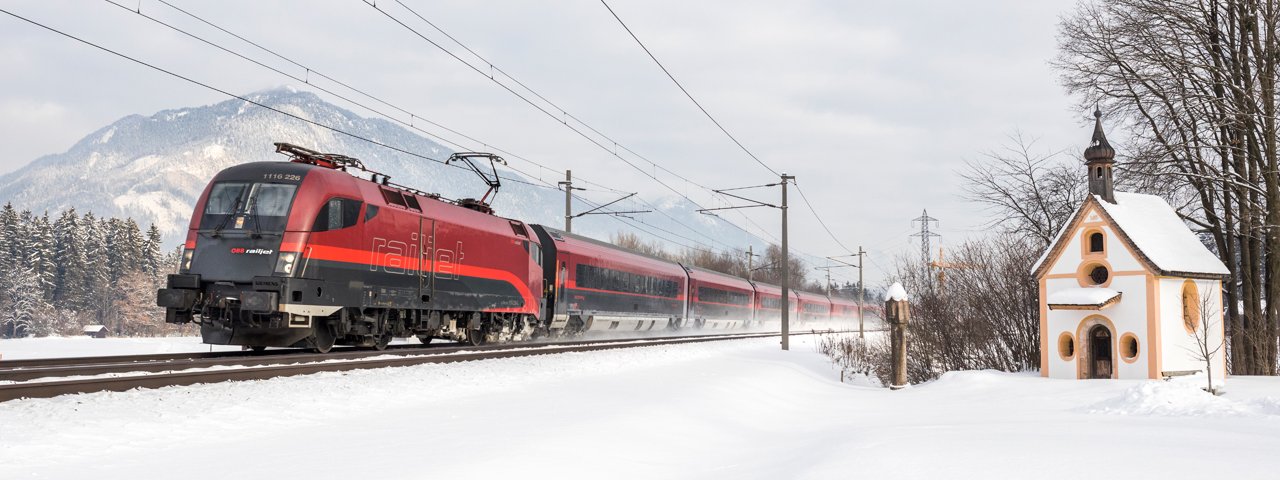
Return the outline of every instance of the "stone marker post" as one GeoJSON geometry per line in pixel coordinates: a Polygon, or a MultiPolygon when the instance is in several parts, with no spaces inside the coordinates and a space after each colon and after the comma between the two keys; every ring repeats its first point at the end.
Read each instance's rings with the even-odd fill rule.
{"type": "Polygon", "coordinates": [[[885,317],[891,328],[891,340],[892,372],[890,389],[895,390],[905,388],[908,384],[906,371],[907,367],[907,352],[906,337],[910,313],[905,289],[898,283],[894,283],[886,292],[885,307],[885,317]]]}

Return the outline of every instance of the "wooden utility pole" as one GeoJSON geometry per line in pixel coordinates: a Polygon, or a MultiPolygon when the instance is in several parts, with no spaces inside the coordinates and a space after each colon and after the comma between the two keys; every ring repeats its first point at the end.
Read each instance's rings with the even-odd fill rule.
{"type": "Polygon", "coordinates": [[[909,385],[906,374],[907,368],[907,351],[906,336],[910,314],[907,293],[900,283],[895,282],[886,293],[885,306],[885,316],[891,327],[891,344],[892,368],[890,388],[894,390],[902,389],[909,385]]]}

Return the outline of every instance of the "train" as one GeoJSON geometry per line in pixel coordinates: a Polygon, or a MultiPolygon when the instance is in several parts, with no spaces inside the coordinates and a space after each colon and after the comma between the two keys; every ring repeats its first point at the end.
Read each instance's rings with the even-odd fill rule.
{"type": "MultiPolygon", "coordinates": [[[[216,174],[198,198],[187,232],[178,270],[157,293],[157,306],[164,307],[166,323],[197,323],[204,343],[234,345],[260,350],[269,347],[296,347],[325,353],[338,344],[385,349],[393,338],[417,337],[422,343],[445,339],[476,345],[613,331],[667,334],[702,329],[773,328],[780,324],[782,291],[778,287],[656,257],[550,227],[496,215],[484,200],[499,187],[494,154],[468,152],[454,153],[449,160],[464,163],[491,183],[485,198],[453,200],[390,182],[390,177],[367,168],[358,159],[277,142],[275,151],[290,156],[289,161],[255,162],[229,167],[216,174]],[[489,178],[477,163],[487,160],[494,171],[489,178]]],[[[860,318],[857,302],[791,290],[790,319],[796,325],[860,318]]]]}

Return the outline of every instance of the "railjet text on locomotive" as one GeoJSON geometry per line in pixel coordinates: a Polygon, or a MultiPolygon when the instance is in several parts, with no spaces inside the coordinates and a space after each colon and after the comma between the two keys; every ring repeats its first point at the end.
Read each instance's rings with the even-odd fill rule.
{"type": "MultiPolygon", "coordinates": [[[[424,344],[436,337],[478,344],[610,330],[658,332],[697,328],[769,327],[779,323],[781,292],[777,287],[661,259],[548,227],[496,216],[490,204],[501,186],[497,166],[505,162],[497,155],[473,152],[453,153],[446,162],[472,170],[489,188],[482,197],[451,200],[391,182],[389,176],[369,169],[358,159],[276,142],[276,151],[289,156],[292,161],[245,163],[218,172],[200,196],[191,219],[178,272],[156,296],[170,323],[198,323],[205,343],[242,345],[251,348],[296,347],[326,352],[337,343],[384,349],[393,337],[418,337],[424,344]]],[[[849,301],[793,291],[791,317],[803,321],[856,318],[857,306],[849,301]]]]}

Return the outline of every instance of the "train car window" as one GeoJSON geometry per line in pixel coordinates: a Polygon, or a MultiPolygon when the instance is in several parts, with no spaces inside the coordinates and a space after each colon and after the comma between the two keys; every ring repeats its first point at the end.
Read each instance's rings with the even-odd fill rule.
{"type": "Polygon", "coordinates": [[[378,214],[379,208],[375,205],[370,204],[366,208],[364,219],[365,222],[367,222],[374,218],[378,214]]]}
{"type": "Polygon", "coordinates": [[[698,293],[699,301],[706,302],[736,305],[748,305],[748,297],[746,294],[709,287],[698,287],[698,293]]]}
{"type": "Polygon", "coordinates": [[[396,205],[408,208],[404,197],[400,192],[384,188],[381,191],[385,199],[388,204],[396,205]]]}
{"type": "Polygon", "coordinates": [[[576,268],[577,285],[584,288],[589,288],[619,292],[668,297],[675,297],[678,289],[678,284],[674,281],[646,275],[583,264],[578,264],[576,268]]]}
{"type": "Polygon", "coordinates": [[[772,297],[765,297],[761,299],[761,303],[763,308],[774,309],[781,309],[781,298],[779,297],[776,298],[772,297]]]}
{"type": "Polygon", "coordinates": [[[312,232],[319,232],[336,230],[353,226],[357,223],[358,216],[362,202],[339,197],[329,199],[323,206],[318,213],[312,228],[312,232]]]}
{"type": "Polygon", "coordinates": [[[407,206],[412,209],[420,211],[422,210],[418,201],[415,195],[411,194],[404,194],[403,197],[405,201],[407,206]]]}

